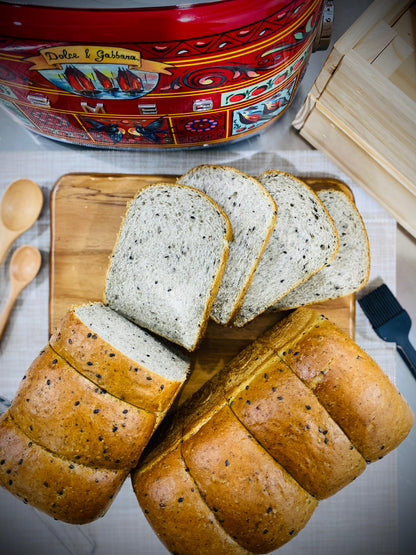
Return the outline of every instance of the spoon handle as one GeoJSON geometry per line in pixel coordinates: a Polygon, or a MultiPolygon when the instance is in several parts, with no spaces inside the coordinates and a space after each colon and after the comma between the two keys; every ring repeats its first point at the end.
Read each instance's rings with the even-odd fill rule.
{"type": "Polygon", "coordinates": [[[14,290],[13,287],[4,307],[0,315],[0,340],[2,336],[7,323],[16,300],[18,295],[14,290]]]}
{"type": "Polygon", "coordinates": [[[0,266],[3,261],[12,243],[18,238],[19,234],[11,231],[4,226],[0,223],[0,266]]]}

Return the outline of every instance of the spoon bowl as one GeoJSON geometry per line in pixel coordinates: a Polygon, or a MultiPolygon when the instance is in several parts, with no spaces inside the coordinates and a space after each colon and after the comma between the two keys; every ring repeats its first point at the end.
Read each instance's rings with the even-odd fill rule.
{"type": "Polygon", "coordinates": [[[41,266],[42,260],[40,251],[36,247],[29,245],[24,245],[17,249],[13,254],[11,259],[9,272],[10,278],[10,293],[5,306],[0,316],[0,339],[2,335],[12,309],[18,296],[27,285],[35,278],[39,271],[41,266]]]}
{"type": "Polygon", "coordinates": [[[20,179],[10,184],[4,193],[0,203],[0,264],[12,243],[24,232],[32,226],[39,216],[43,205],[43,194],[38,184],[29,179],[20,179]]]}

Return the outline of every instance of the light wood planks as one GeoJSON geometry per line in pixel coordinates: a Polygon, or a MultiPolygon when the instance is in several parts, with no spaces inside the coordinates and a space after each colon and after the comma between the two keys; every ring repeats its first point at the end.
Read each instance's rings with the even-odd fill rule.
{"type": "Polygon", "coordinates": [[[323,152],[394,216],[399,223],[416,237],[416,166],[414,162],[416,146],[416,6],[414,2],[400,0],[393,4],[387,0],[376,0],[336,43],[293,124],[312,145],[323,152]]]}

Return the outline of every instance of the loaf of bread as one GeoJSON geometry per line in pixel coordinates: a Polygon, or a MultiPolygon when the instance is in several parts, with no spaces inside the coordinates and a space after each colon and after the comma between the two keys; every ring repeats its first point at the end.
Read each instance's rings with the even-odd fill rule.
{"type": "Polygon", "coordinates": [[[351,482],[366,468],[366,462],[377,460],[399,445],[413,426],[413,413],[396,388],[374,361],[344,333],[313,309],[299,308],[245,349],[187,401],[164,423],[151,441],[132,476],[132,483],[138,500],[149,522],[167,548],[174,553],[222,554],[233,553],[268,553],[286,543],[305,526],[319,501],[332,495],[351,482]]]}
{"type": "Polygon", "coordinates": [[[320,270],[334,258],[339,246],[336,228],[328,212],[319,198],[306,183],[287,173],[275,171],[267,171],[260,175],[258,179],[276,201],[278,215],[275,227],[244,298],[240,309],[234,321],[235,325],[241,327],[269,308],[290,291],[320,270]]]}
{"type": "Polygon", "coordinates": [[[195,349],[204,334],[212,307],[224,272],[228,255],[228,244],[232,237],[232,230],[228,217],[214,201],[197,189],[178,184],[162,183],[144,187],[129,204],[108,269],[105,287],[105,304],[137,324],[191,351],[195,349]]]}
{"type": "Polygon", "coordinates": [[[335,182],[334,184],[315,186],[314,190],[328,211],[337,229],[339,240],[339,248],[333,260],[319,271],[291,291],[272,306],[272,310],[287,310],[336,298],[356,292],[364,286],[368,281],[370,269],[370,252],[369,243],[365,226],[360,214],[356,207],[352,193],[345,185],[335,182]]]}
{"type": "Polygon", "coordinates": [[[57,519],[74,524],[84,524],[104,515],[128,474],[128,469],[112,469],[96,468],[84,465],[57,455],[30,439],[16,424],[8,411],[0,417],[0,485],[25,502],[57,519]]]}
{"type": "Polygon", "coordinates": [[[233,240],[230,245],[226,268],[210,316],[218,323],[226,325],[232,321],[241,305],[243,298],[274,228],[277,214],[277,207],[271,196],[259,181],[231,167],[214,165],[201,165],[192,169],[178,179],[179,183],[197,188],[212,198],[225,212],[229,218],[233,231],[233,240]]]}
{"type": "Polygon", "coordinates": [[[171,346],[130,322],[101,303],[90,303],[75,307],[66,314],[47,345],[33,362],[23,378],[10,407],[0,424],[0,483],[13,494],[54,517],[72,523],[85,523],[103,516],[121,485],[138,460],[149,439],[171,406],[189,372],[189,358],[171,346]]]}

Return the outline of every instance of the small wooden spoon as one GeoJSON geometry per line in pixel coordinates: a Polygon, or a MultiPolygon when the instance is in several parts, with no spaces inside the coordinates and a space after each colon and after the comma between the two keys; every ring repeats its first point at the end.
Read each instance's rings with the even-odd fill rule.
{"type": "Polygon", "coordinates": [[[1,337],[15,302],[18,296],[22,291],[36,276],[40,269],[42,261],[40,252],[36,247],[29,245],[24,245],[17,249],[13,254],[11,259],[9,272],[10,276],[10,293],[3,311],[0,315],[0,339],[1,337]]]}
{"type": "Polygon", "coordinates": [[[39,216],[43,205],[43,196],[42,191],[37,183],[29,179],[19,179],[9,185],[4,194],[0,204],[0,265],[3,260],[10,246],[21,234],[32,226],[39,216]]]}

